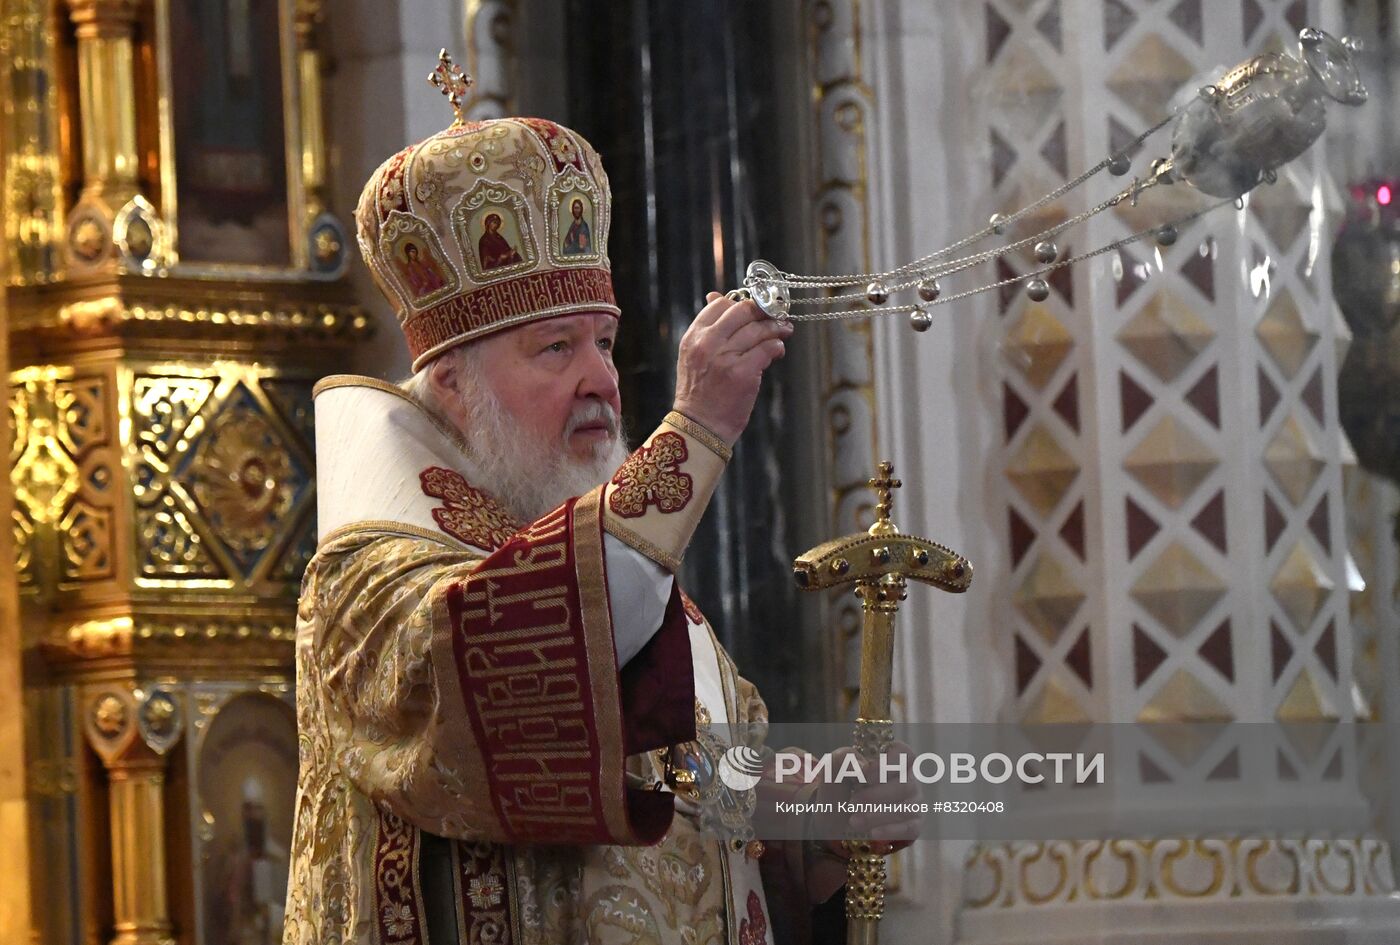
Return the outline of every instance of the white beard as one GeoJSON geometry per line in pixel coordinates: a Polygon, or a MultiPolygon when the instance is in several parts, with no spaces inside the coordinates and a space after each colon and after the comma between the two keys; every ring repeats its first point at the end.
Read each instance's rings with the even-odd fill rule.
{"type": "Polygon", "coordinates": [[[621,420],[606,403],[594,402],[574,409],[560,441],[533,440],[508,413],[493,391],[476,384],[469,371],[459,373],[462,405],[469,423],[464,437],[474,469],[474,484],[495,496],[519,522],[532,522],[564,502],[608,481],[629,455],[621,420]],[[589,459],[575,460],[569,448],[569,436],[582,424],[606,421],[610,436],[593,445],[589,459]]]}

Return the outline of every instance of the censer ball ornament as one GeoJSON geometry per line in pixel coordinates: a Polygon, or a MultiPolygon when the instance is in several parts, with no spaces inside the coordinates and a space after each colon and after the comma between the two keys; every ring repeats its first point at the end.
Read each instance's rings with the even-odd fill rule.
{"type": "Polygon", "coordinates": [[[790,274],[761,259],[749,264],[742,288],[729,293],[735,298],[752,298],[770,318],[788,321],[820,321],[908,313],[912,329],[925,332],[931,324],[929,309],[987,291],[1022,284],[1030,300],[1041,302],[1048,296],[1047,276],[1053,271],[1149,237],[1164,248],[1173,244],[1188,223],[1229,203],[1243,207],[1242,197],[1261,183],[1274,183],[1278,168],[1304,153],[1325,131],[1328,101],[1356,107],[1368,98],[1352,56],[1356,45],[1309,26],[1300,31],[1298,56],[1276,53],[1261,54],[1225,72],[1215,83],[1201,88],[1188,104],[1076,178],[1012,214],[993,214],[985,228],[933,253],[888,271],[829,276],[790,274]],[[1056,237],[1126,200],[1134,204],[1145,190],[1182,182],[1216,200],[1189,214],[1150,227],[1090,251],[1061,259],[1056,237]],[[1170,155],[1152,160],[1147,174],[1105,200],[1053,226],[1003,246],[959,256],[955,254],[992,236],[1004,235],[1013,224],[1077,189],[1104,170],[1120,178],[1132,170],[1132,157],[1150,136],[1172,124],[1170,155]],[[944,279],[1029,246],[1039,268],[1023,274],[945,294],[944,279]],[[914,289],[919,300],[890,305],[894,295],[914,289]],[[863,301],[879,310],[859,306],[863,301]]]}

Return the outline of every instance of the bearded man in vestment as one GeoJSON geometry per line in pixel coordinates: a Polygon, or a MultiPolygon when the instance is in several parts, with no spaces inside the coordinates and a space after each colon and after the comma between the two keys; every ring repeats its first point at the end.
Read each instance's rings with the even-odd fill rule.
{"type": "MultiPolygon", "coordinates": [[[[623,438],[613,349],[620,322],[605,251],[611,194],[597,152],[570,130],[538,119],[502,119],[456,125],[390,158],[369,180],[356,213],[361,253],[398,313],[413,359],[413,376],[401,387],[366,378],[330,377],[316,388],[319,548],[305,575],[296,637],[301,758],[285,943],[774,943],[775,925],[801,932],[804,911],[833,894],[845,879],[839,845],[762,843],[718,815],[672,765],[729,723],[761,723],[766,710],[673,577],[753,406],[765,368],[782,355],[791,326],[765,318],[755,305],[712,293],[680,344],[674,410],[630,455],[623,438]],[[599,262],[577,263],[540,238],[529,271],[473,279],[460,211],[481,181],[513,181],[502,158],[519,145],[540,156],[538,178],[517,190],[526,217],[544,220],[552,189],[590,192],[599,262]],[[431,228],[462,286],[452,297],[417,308],[390,256],[397,233],[431,228]],[[778,900],[796,904],[791,921],[774,914],[778,900]]],[[[522,240],[545,233],[522,226],[522,240]]]]}

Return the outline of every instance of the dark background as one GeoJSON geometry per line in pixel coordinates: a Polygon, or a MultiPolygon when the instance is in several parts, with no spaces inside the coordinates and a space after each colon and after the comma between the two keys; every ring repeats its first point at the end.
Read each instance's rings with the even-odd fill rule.
{"type": "MultiPolygon", "coordinates": [[[[606,4],[566,0],[566,53],[567,122],[601,152],[615,201],[608,249],[623,317],[618,352],[625,417],[634,441],[655,427],[673,400],[677,345],[709,292],[737,288],[751,259],[769,257],[795,267],[801,241],[792,231],[801,214],[791,204],[803,191],[783,170],[800,165],[780,109],[785,64],[767,53],[784,13],[734,0],[696,0],[682,4],[660,0],[618,0],[606,4]]],[[[687,555],[681,583],[705,613],[743,674],[758,686],[774,718],[816,718],[824,713],[829,698],[810,662],[820,657],[819,613],[799,598],[791,579],[792,558],[807,548],[790,524],[802,502],[791,478],[811,475],[791,458],[804,455],[816,425],[803,371],[789,344],[789,356],[769,371],[758,405],[687,555]]]]}

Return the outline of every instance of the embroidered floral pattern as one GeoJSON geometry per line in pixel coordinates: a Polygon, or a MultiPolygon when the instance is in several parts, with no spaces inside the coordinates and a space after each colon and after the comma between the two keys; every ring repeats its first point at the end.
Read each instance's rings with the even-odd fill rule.
{"type": "Polygon", "coordinates": [[[405,199],[404,182],[405,164],[414,149],[410,147],[393,156],[383,169],[377,196],[379,213],[383,217],[395,210],[407,211],[405,199]]]}
{"type": "Polygon", "coordinates": [[[527,194],[533,194],[538,187],[538,179],[546,169],[546,164],[543,158],[522,140],[517,140],[515,151],[503,157],[503,161],[509,169],[503,176],[507,180],[518,180],[527,194]]]}
{"type": "Polygon", "coordinates": [[[580,153],[573,141],[559,125],[546,120],[534,118],[516,119],[535,132],[544,142],[554,162],[556,171],[562,171],[565,166],[572,166],[581,171],[584,169],[580,153]]]}
{"type": "Polygon", "coordinates": [[[750,889],[746,903],[747,917],[741,920],[739,932],[740,945],[764,945],[766,940],[767,924],[761,902],[756,891],[750,889]]]}
{"type": "Polygon", "coordinates": [[[426,167],[418,171],[414,185],[414,198],[420,203],[439,208],[449,199],[459,196],[464,192],[462,188],[450,182],[446,174],[437,168],[426,167]]]}
{"type": "Polygon", "coordinates": [[[507,904],[505,855],[502,847],[493,844],[459,842],[457,846],[459,860],[462,897],[461,907],[467,933],[466,945],[510,945],[513,939],[507,904]]]}
{"type": "Polygon", "coordinates": [[[519,524],[488,494],[471,486],[460,473],[440,467],[430,467],[419,473],[423,491],[427,496],[443,499],[445,504],[432,510],[433,519],[444,532],[467,544],[490,551],[498,550],[519,528],[519,524]]]}
{"type": "Polygon", "coordinates": [[[375,853],[376,898],[379,906],[380,932],[384,941],[398,943],[419,942],[419,915],[421,903],[412,877],[416,859],[417,831],[413,826],[386,811],[380,811],[375,853]]]}
{"type": "Polygon", "coordinates": [[[574,163],[577,159],[577,152],[571,140],[561,135],[550,142],[551,150],[557,160],[562,163],[574,163]]]}
{"type": "Polygon", "coordinates": [[[693,481],[691,476],[679,471],[679,467],[689,457],[685,438],[669,430],[654,437],[650,446],[641,447],[620,467],[611,481],[617,488],[609,498],[609,506],[614,513],[625,518],[641,517],[651,504],[664,513],[678,512],[688,505],[693,495],[693,481]]]}
{"type": "Polygon", "coordinates": [[[392,904],[384,906],[383,917],[385,929],[388,936],[395,939],[405,938],[412,934],[415,924],[415,920],[411,908],[406,904],[392,904]]]}
{"type": "Polygon", "coordinates": [[[473,877],[469,884],[468,894],[474,906],[479,909],[484,909],[496,906],[501,902],[503,890],[499,879],[493,875],[473,877]]]}

